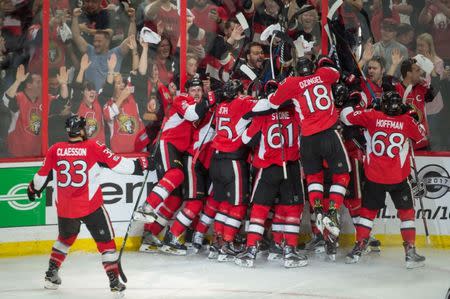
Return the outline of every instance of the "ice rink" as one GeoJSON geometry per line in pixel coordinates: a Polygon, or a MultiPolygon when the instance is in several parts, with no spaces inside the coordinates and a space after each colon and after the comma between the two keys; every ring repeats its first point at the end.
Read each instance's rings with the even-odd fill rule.
{"type": "MultiPolygon", "coordinates": [[[[227,298],[324,298],[328,299],[361,298],[398,298],[443,299],[450,285],[450,251],[431,249],[421,249],[417,251],[427,257],[426,266],[419,269],[409,270],[405,269],[403,249],[399,248],[383,248],[381,255],[371,254],[365,256],[360,264],[348,265],[344,263],[344,254],[348,249],[340,249],[336,263],[328,262],[323,255],[310,255],[310,265],[303,268],[285,269],[277,262],[266,262],[265,256],[259,257],[254,269],[243,269],[231,263],[221,263],[207,260],[205,255],[182,257],[132,252],[125,252],[123,259],[123,267],[128,279],[125,298],[212,298],[216,299],[227,298]]],[[[104,271],[98,254],[76,252],[69,255],[60,272],[62,284],[58,290],[54,291],[43,289],[43,279],[49,256],[37,256],[0,259],[0,299],[21,298],[93,298],[112,298],[104,271]]]]}

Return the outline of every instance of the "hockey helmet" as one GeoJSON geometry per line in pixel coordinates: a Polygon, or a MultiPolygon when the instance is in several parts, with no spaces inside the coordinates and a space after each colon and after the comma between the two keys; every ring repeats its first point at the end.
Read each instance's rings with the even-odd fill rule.
{"type": "Polygon", "coordinates": [[[226,82],[225,83],[223,87],[223,96],[225,100],[231,100],[235,99],[238,95],[238,92],[243,92],[243,85],[241,81],[237,80],[230,80],[226,82]]]}
{"type": "Polygon", "coordinates": [[[316,64],[318,68],[323,67],[335,67],[335,64],[333,60],[327,56],[323,55],[320,55],[316,61],[316,64]]]}
{"type": "Polygon", "coordinates": [[[81,131],[85,129],[86,123],[86,121],[84,117],[76,115],[73,115],[67,119],[65,124],[66,132],[68,133],[69,137],[76,137],[81,136],[81,131]]]}
{"type": "Polygon", "coordinates": [[[268,95],[275,92],[278,88],[279,84],[277,81],[273,80],[269,80],[265,83],[264,88],[264,92],[267,96],[268,95]]]}
{"type": "Polygon", "coordinates": [[[397,91],[388,91],[383,94],[381,101],[381,108],[382,112],[388,115],[393,116],[399,115],[402,114],[402,108],[403,104],[402,99],[397,91]]]}
{"type": "Polygon", "coordinates": [[[186,81],[185,85],[185,89],[188,90],[189,90],[189,88],[198,86],[203,87],[203,83],[200,79],[200,78],[196,76],[186,81]]]}
{"type": "Polygon", "coordinates": [[[303,56],[303,57],[298,58],[296,65],[296,70],[299,76],[306,76],[310,75],[314,73],[315,67],[314,63],[309,59],[308,58],[303,56]]]}

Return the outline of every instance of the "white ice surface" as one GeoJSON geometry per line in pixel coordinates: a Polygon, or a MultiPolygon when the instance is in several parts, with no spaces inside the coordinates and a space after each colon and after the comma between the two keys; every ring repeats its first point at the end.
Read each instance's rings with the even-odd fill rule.
{"type": "MultiPolygon", "coordinates": [[[[442,299],[450,286],[450,251],[423,249],[418,252],[427,256],[426,267],[407,271],[404,265],[404,254],[401,248],[385,248],[380,256],[372,254],[365,257],[359,264],[353,265],[344,264],[344,255],[348,249],[341,249],[336,263],[327,262],[322,255],[310,256],[310,263],[307,267],[294,269],[284,269],[281,264],[258,259],[254,269],[244,269],[230,263],[224,264],[207,260],[204,255],[183,257],[176,257],[158,254],[126,252],[123,257],[123,267],[128,278],[126,298],[140,299],[149,298],[253,298],[340,298],[399,298],[442,299]]],[[[60,272],[63,283],[57,291],[43,290],[43,279],[49,256],[38,256],[4,259],[0,259],[0,299],[21,298],[78,298],[112,298],[98,254],[76,252],[69,255],[60,272]]]]}

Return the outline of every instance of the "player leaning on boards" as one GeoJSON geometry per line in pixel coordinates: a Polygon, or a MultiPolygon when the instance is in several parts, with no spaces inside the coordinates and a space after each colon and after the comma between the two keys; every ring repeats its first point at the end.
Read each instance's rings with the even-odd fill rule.
{"type": "Polygon", "coordinates": [[[146,158],[130,159],[116,155],[104,145],[94,140],[87,140],[85,128],[86,122],[83,117],[75,115],[67,119],[65,127],[69,137],[67,142],[58,142],[48,150],[43,165],[35,175],[28,188],[28,197],[32,202],[44,189],[52,179],[53,195],[57,208],[59,236],[53,246],[49,262],[49,267],[45,276],[45,289],[57,289],[61,282],[58,272],[67,255],[70,247],[75,241],[80,230],[81,221],[85,224],[97,244],[98,251],[102,254],[102,263],[109,279],[111,292],[119,294],[126,289],[125,285],[120,282],[114,233],[109,216],[103,204],[103,198],[99,180],[101,171],[100,167],[106,167],[118,173],[142,175],[143,171],[148,168],[148,162],[146,158]]]}
{"type": "Polygon", "coordinates": [[[402,99],[396,91],[386,91],[382,97],[381,104],[381,112],[374,109],[355,111],[353,107],[345,107],[341,113],[341,120],[347,125],[358,125],[366,128],[367,149],[366,157],[364,161],[364,170],[366,177],[359,222],[356,226],[356,243],[353,249],[347,256],[347,263],[357,263],[360,259],[361,255],[366,249],[369,236],[373,226],[373,222],[379,210],[385,207],[386,191],[390,194],[396,208],[398,217],[401,221],[401,233],[404,243],[406,265],[408,269],[424,266],[425,257],[418,255],[415,250],[415,211],[413,205],[413,198],[411,185],[408,178],[411,172],[410,159],[411,152],[409,138],[417,143],[425,139],[425,129],[410,116],[402,103],[402,99]]]}

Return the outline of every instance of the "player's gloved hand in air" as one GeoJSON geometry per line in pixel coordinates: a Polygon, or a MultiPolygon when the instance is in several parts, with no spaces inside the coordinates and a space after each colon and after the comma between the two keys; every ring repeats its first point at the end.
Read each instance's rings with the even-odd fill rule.
{"type": "Polygon", "coordinates": [[[36,197],[40,198],[40,192],[36,191],[34,187],[34,183],[35,182],[31,181],[28,186],[27,192],[28,198],[31,201],[35,201],[36,197]]]}
{"type": "Polygon", "coordinates": [[[402,106],[402,110],[403,114],[406,114],[412,117],[418,122],[419,120],[419,116],[416,110],[409,104],[405,104],[402,106]]]}

